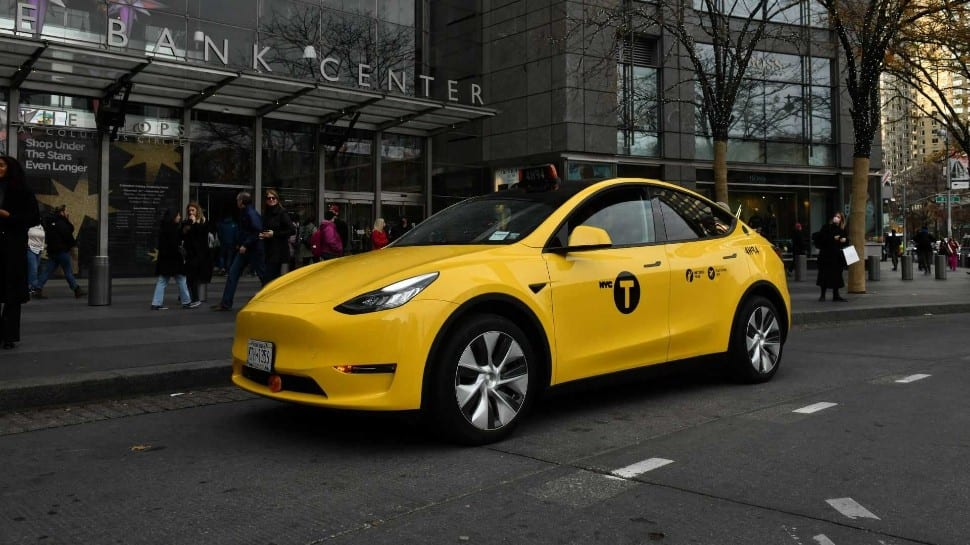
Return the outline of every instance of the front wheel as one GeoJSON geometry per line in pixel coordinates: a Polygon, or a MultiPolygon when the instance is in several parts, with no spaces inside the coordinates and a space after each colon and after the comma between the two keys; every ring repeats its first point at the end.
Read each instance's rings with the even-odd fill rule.
{"type": "Polygon", "coordinates": [[[508,436],[532,404],[537,387],[536,359],[530,342],[521,329],[508,319],[491,314],[469,318],[453,332],[432,363],[428,412],[438,426],[449,438],[463,444],[484,444],[500,440],[508,436]]]}
{"type": "Polygon", "coordinates": [[[756,296],[745,301],[735,319],[731,335],[729,355],[729,362],[736,376],[744,382],[755,383],[765,382],[771,379],[780,365],[783,347],[782,340],[782,327],[774,304],[764,297],[756,296]]]}

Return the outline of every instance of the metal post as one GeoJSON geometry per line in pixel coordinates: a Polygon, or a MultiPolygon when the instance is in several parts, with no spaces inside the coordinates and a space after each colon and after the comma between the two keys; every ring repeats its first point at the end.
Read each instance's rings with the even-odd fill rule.
{"type": "Polygon", "coordinates": [[[945,134],[946,157],[945,161],[946,171],[946,194],[947,226],[947,238],[952,237],[952,216],[951,193],[950,155],[948,133],[948,129],[945,134]]]}
{"type": "Polygon", "coordinates": [[[940,280],[946,280],[947,276],[947,258],[945,255],[935,254],[934,257],[935,279],[940,280]]]}
{"type": "Polygon", "coordinates": [[[873,281],[880,281],[880,256],[867,256],[868,274],[868,280],[873,281]]]}
{"type": "Polygon", "coordinates": [[[793,257],[794,281],[804,281],[807,276],[807,255],[795,255],[793,257]]]}
{"type": "Polygon", "coordinates": [[[7,123],[5,129],[8,133],[6,155],[13,157],[17,157],[18,152],[19,134],[19,124],[21,121],[19,100],[20,102],[20,93],[19,89],[10,89],[8,95],[7,123]]]}
{"type": "Polygon", "coordinates": [[[904,254],[904,255],[900,257],[900,265],[902,280],[907,281],[913,281],[913,271],[912,256],[908,254],[904,254]]]}
{"type": "Polygon", "coordinates": [[[110,166],[109,156],[110,152],[110,136],[106,131],[99,135],[99,157],[100,161],[99,170],[98,243],[98,254],[94,257],[88,284],[88,306],[106,306],[111,304],[111,288],[110,265],[108,253],[109,219],[108,206],[109,208],[110,166]]]}

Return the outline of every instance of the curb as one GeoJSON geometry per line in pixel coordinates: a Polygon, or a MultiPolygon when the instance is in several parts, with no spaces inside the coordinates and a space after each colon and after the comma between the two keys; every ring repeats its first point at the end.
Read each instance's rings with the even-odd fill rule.
{"type": "Polygon", "coordinates": [[[0,411],[8,411],[45,406],[74,404],[102,400],[108,398],[114,399],[161,392],[167,390],[194,389],[206,387],[231,385],[231,359],[159,365],[105,372],[84,373],[60,377],[11,381],[0,387],[0,411]]]}
{"type": "MultiPolygon", "coordinates": [[[[949,314],[970,313],[970,303],[949,303],[945,304],[913,305],[903,306],[850,309],[835,311],[809,311],[792,314],[793,327],[804,325],[885,318],[906,317],[949,314]]],[[[832,304],[830,301],[825,304],[832,304]]]]}

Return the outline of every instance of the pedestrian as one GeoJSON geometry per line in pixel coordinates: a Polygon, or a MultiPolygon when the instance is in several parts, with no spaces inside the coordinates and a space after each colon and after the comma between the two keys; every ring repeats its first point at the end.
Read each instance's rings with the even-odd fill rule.
{"type": "Polygon", "coordinates": [[[933,253],[933,245],[935,238],[928,231],[927,227],[924,225],[914,237],[918,258],[919,266],[919,270],[923,271],[924,275],[930,274],[931,268],[931,261],[933,253]]]}
{"type": "Polygon", "coordinates": [[[63,270],[65,279],[77,299],[86,294],[79,285],[73,274],[73,265],[70,251],[78,245],[74,235],[74,227],[69,218],[69,214],[64,204],[54,208],[52,213],[47,216],[43,222],[48,258],[47,265],[37,282],[36,291],[43,298],[43,289],[51,275],[59,266],[63,270]]]}
{"type": "Polygon", "coordinates": [[[891,229],[887,235],[885,241],[886,251],[892,262],[893,267],[892,270],[895,271],[897,270],[901,249],[900,250],[901,242],[901,237],[897,234],[895,229],[891,229]]]}
{"type": "Polygon", "coordinates": [[[28,229],[27,256],[27,267],[28,287],[31,297],[40,299],[45,298],[37,287],[39,276],[39,269],[41,261],[41,256],[45,248],[45,233],[42,225],[38,224],[28,229]]]}
{"type": "Polygon", "coordinates": [[[313,233],[317,227],[314,217],[307,217],[302,224],[299,225],[298,241],[296,251],[296,263],[297,267],[309,265],[314,261],[310,247],[310,240],[313,233]]]}
{"type": "Polygon", "coordinates": [[[310,242],[311,251],[315,261],[320,261],[332,259],[339,257],[343,254],[342,242],[333,221],[334,216],[333,212],[328,210],[324,215],[324,219],[311,237],[310,242]]]}
{"type": "Polygon", "coordinates": [[[226,275],[238,250],[239,227],[234,217],[230,214],[222,219],[217,226],[217,236],[219,241],[220,255],[218,262],[218,274],[222,275],[226,275]]]}
{"type": "Polygon", "coordinates": [[[340,218],[340,207],[335,204],[331,204],[327,210],[333,214],[332,221],[340,240],[342,250],[338,257],[343,254],[344,250],[349,252],[350,246],[349,229],[347,223],[340,218]]]}
{"type": "Polygon", "coordinates": [[[29,301],[27,274],[27,259],[24,250],[27,246],[29,227],[40,223],[40,214],[36,198],[27,185],[22,167],[14,158],[7,156],[0,156],[0,343],[3,349],[13,349],[20,340],[21,320],[21,305],[29,301]]]}
{"type": "Polygon", "coordinates": [[[372,250],[376,250],[385,247],[389,243],[387,235],[385,231],[385,220],[382,218],[376,218],[371,235],[372,250]]]}
{"type": "Polygon", "coordinates": [[[792,234],[792,255],[807,255],[809,249],[806,234],[801,223],[796,222],[794,226],[794,230],[792,234]]]}
{"type": "Polygon", "coordinates": [[[167,208],[163,213],[159,226],[155,272],[157,279],[151,304],[151,310],[160,311],[169,309],[164,304],[165,291],[171,279],[174,278],[179,292],[179,299],[184,309],[194,309],[202,304],[197,301],[193,301],[189,292],[186,277],[186,261],[187,251],[184,246],[181,214],[177,211],[167,208]]]}
{"type": "Polygon", "coordinates": [[[210,229],[202,207],[196,201],[190,201],[186,208],[186,217],[182,223],[182,241],[185,252],[185,273],[190,296],[190,302],[201,304],[202,300],[199,286],[205,286],[211,282],[213,270],[212,254],[209,245],[210,229]]]}
{"type": "Polygon", "coordinates": [[[389,242],[393,242],[402,236],[412,228],[412,226],[407,217],[400,217],[399,224],[388,229],[388,238],[389,242]]]}
{"type": "Polygon", "coordinates": [[[827,289],[832,289],[834,302],[844,302],[848,301],[840,296],[839,291],[845,285],[842,273],[845,266],[845,261],[842,249],[848,245],[844,222],[844,215],[840,212],[836,212],[828,223],[822,227],[815,237],[816,245],[819,250],[817,260],[818,274],[816,283],[821,289],[819,301],[824,301],[827,289]]]}
{"type": "Polygon", "coordinates": [[[946,253],[949,267],[951,272],[955,272],[957,268],[959,251],[960,247],[955,238],[949,237],[946,242],[946,253]]]}
{"type": "Polygon", "coordinates": [[[227,274],[226,282],[220,303],[212,307],[213,310],[228,311],[232,309],[234,296],[240,276],[247,266],[251,267],[264,285],[265,271],[265,257],[263,240],[259,235],[263,231],[262,218],[253,205],[252,195],[248,192],[244,191],[238,194],[236,200],[237,206],[240,210],[238,249],[227,274]]]}
{"type": "Polygon", "coordinates": [[[263,226],[258,238],[263,240],[265,252],[265,275],[263,280],[264,284],[269,282],[281,276],[283,263],[288,263],[290,255],[289,237],[295,233],[288,213],[281,204],[278,192],[269,188],[265,193],[265,205],[263,219],[263,226]]]}

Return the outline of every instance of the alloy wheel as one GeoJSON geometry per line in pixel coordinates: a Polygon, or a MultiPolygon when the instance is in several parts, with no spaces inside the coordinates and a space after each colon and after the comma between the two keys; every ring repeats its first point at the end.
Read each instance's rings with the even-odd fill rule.
{"type": "Polygon", "coordinates": [[[501,428],[513,421],[522,409],[527,397],[529,379],[528,362],[519,343],[509,334],[499,331],[487,331],[476,337],[464,348],[458,362],[455,380],[455,393],[459,409],[467,421],[479,430],[493,430],[501,428]]]}

